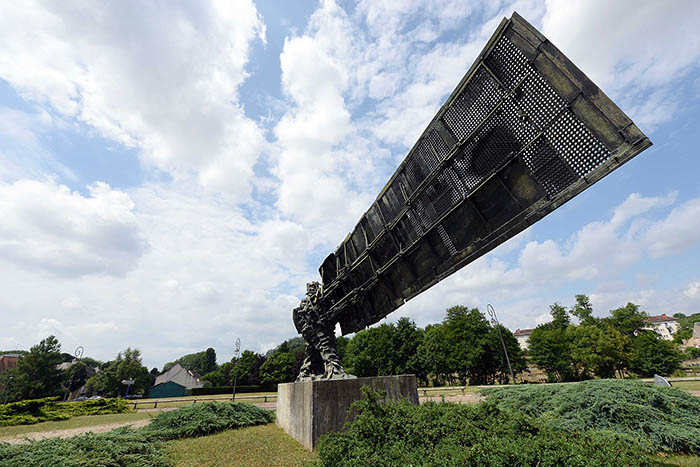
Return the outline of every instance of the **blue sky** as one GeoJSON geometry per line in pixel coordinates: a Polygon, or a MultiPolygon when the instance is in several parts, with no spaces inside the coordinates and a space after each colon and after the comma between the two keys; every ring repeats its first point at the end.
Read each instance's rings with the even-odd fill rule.
{"type": "Polygon", "coordinates": [[[654,146],[531,228],[397,310],[389,319],[408,316],[421,325],[441,320],[448,305],[495,306],[501,321],[511,329],[531,327],[548,319],[548,305],[556,301],[569,305],[576,293],[588,293],[599,316],[632,300],[650,314],[700,311],[700,164],[695,143],[700,124],[700,5],[694,1],[520,1],[480,2],[455,0],[238,2],[25,2],[0,6],[0,217],[0,314],[6,324],[0,332],[0,349],[25,348],[54,333],[68,352],[80,344],[94,358],[109,359],[128,346],[141,348],[146,365],[158,366],[179,356],[214,346],[221,361],[230,358],[236,336],[246,348],[262,352],[295,335],[290,314],[324,257],[346,236],[474,59],[501,19],[517,10],[585,71],[652,139],[654,146]]]}

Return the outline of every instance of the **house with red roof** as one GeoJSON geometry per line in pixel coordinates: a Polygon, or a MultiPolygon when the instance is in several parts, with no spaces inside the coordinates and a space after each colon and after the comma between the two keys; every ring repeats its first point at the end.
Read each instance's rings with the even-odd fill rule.
{"type": "Polygon", "coordinates": [[[660,314],[662,315],[648,316],[645,320],[645,325],[643,329],[653,330],[665,340],[672,340],[675,333],[679,329],[680,325],[676,319],[665,314],[660,314]]]}
{"type": "Polygon", "coordinates": [[[528,350],[528,340],[534,329],[517,329],[513,334],[516,338],[522,350],[528,350]]]}

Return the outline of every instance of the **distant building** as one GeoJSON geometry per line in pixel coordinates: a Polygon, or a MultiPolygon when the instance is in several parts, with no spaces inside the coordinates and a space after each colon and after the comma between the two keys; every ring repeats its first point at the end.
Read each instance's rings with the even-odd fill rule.
{"type": "Polygon", "coordinates": [[[522,350],[528,350],[528,340],[532,333],[534,329],[517,329],[514,333],[515,338],[516,338],[522,350]]]}
{"type": "Polygon", "coordinates": [[[4,355],[0,355],[0,374],[4,373],[4,371],[17,367],[17,363],[21,355],[17,354],[6,354],[4,355]]]}
{"type": "Polygon", "coordinates": [[[666,340],[672,340],[675,333],[679,329],[680,325],[676,319],[665,314],[660,315],[645,317],[645,325],[643,329],[651,330],[654,331],[666,340]]]}
{"type": "Polygon", "coordinates": [[[691,347],[700,348],[700,322],[695,322],[694,324],[692,336],[688,339],[683,341],[679,348],[682,350],[684,350],[691,347]]]}
{"type": "Polygon", "coordinates": [[[177,397],[185,395],[188,389],[204,387],[204,385],[199,379],[196,374],[184,368],[178,363],[166,372],[156,378],[155,384],[151,388],[149,395],[150,398],[177,397]]]}

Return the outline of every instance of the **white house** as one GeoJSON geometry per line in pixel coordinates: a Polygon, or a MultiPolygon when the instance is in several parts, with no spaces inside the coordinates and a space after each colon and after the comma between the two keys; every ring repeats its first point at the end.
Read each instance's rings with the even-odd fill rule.
{"type": "Polygon", "coordinates": [[[534,329],[517,329],[513,334],[516,338],[522,350],[528,350],[528,340],[534,329]]]}
{"type": "Polygon", "coordinates": [[[645,326],[643,329],[653,330],[665,340],[672,340],[675,333],[679,329],[680,325],[676,319],[665,314],[660,315],[645,317],[645,326]]]}

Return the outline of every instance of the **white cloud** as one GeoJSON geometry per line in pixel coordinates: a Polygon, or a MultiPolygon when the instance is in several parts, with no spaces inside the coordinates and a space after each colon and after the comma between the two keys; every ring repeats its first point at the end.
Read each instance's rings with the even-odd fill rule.
{"type": "Polygon", "coordinates": [[[696,282],[690,282],[687,286],[683,292],[686,296],[692,299],[693,298],[699,298],[700,296],[700,282],[694,281],[696,282]]]}
{"type": "Polygon", "coordinates": [[[678,95],[678,80],[691,72],[697,73],[700,62],[700,35],[697,28],[697,20],[700,15],[700,3],[693,0],[681,0],[673,2],[642,2],[630,0],[612,2],[601,0],[574,2],[563,0],[547,0],[547,10],[542,20],[544,34],[601,87],[615,99],[621,100],[623,110],[627,110],[632,118],[644,128],[652,129],[660,123],[670,120],[684,98],[678,95]]]}
{"type": "Polygon", "coordinates": [[[75,180],[76,177],[72,170],[57,160],[41,141],[41,135],[46,133],[56,128],[57,123],[48,112],[38,108],[33,112],[27,112],[0,106],[0,180],[7,181],[12,181],[22,178],[40,178],[48,174],[57,173],[69,180],[75,180]]]}
{"type": "Polygon", "coordinates": [[[21,180],[10,184],[0,184],[0,216],[3,220],[0,230],[0,259],[22,265],[28,268],[64,276],[78,276],[88,274],[122,275],[136,267],[139,259],[147,249],[147,242],[140,229],[133,212],[134,204],[127,193],[113,190],[107,185],[99,182],[88,187],[91,196],[85,197],[51,181],[42,182],[26,180],[21,180]]]}
{"type": "Polygon", "coordinates": [[[203,185],[241,200],[249,193],[252,168],[263,146],[262,132],[254,122],[246,118],[238,101],[237,89],[247,76],[245,68],[250,40],[265,37],[265,26],[251,1],[240,0],[196,4],[120,2],[97,5],[69,2],[51,3],[25,2],[5,5],[0,20],[0,77],[8,81],[25,99],[47,105],[64,118],[74,118],[93,127],[104,136],[126,145],[140,148],[143,162],[167,171],[178,178],[196,176],[203,185]]]}
{"type": "Polygon", "coordinates": [[[651,226],[647,234],[645,239],[649,246],[651,256],[655,258],[663,257],[680,252],[693,245],[696,245],[700,240],[700,227],[697,222],[700,222],[700,199],[696,198],[688,201],[673,209],[673,210],[666,219],[651,226]]]}
{"type": "MultiPolygon", "coordinates": [[[[615,16],[616,6],[601,14],[602,2],[586,3],[581,17],[571,22],[560,3],[451,1],[447,0],[361,1],[346,10],[325,0],[302,31],[287,38],[280,58],[282,98],[264,96],[280,119],[269,121],[272,141],[265,141],[260,125],[246,118],[238,92],[245,79],[250,42],[265,37],[264,26],[251,2],[240,1],[223,4],[118,3],[94,7],[65,3],[7,5],[0,20],[0,75],[38,109],[33,113],[0,110],[0,137],[12,138],[14,147],[0,141],[0,161],[14,161],[14,168],[0,167],[0,217],[0,275],[9,294],[0,294],[0,307],[10,316],[23,316],[0,339],[4,347],[29,347],[46,333],[56,333],[67,351],[84,344],[87,355],[108,359],[127,346],[140,348],[151,366],[213,345],[221,360],[230,357],[236,336],[249,348],[260,352],[296,334],[290,316],[306,281],[316,276],[317,259],[334,248],[359,219],[445,98],[466,71],[502,17],[516,9],[535,24],[543,20],[552,41],[646,124],[656,125],[671,118],[684,103],[670,90],[676,76],[690,73],[697,34],[681,22],[689,43],[682,50],[685,58],[661,57],[660,33],[650,30],[649,4],[629,17],[616,17],[620,31],[595,31],[601,15],[615,16]],[[174,182],[144,184],[125,193],[102,184],[93,184],[85,196],[50,181],[39,181],[46,172],[59,171],[41,142],[42,131],[76,123],[140,151],[143,163],[172,173],[174,182]],[[263,149],[276,179],[257,179],[252,169],[263,149]],[[18,177],[23,153],[37,153],[35,167],[18,177]],[[271,198],[259,204],[250,200],[251,185],[271,198]]],[[[528,230],[415,299],[390,317],[410,316],[423,325],[443,319],[445,308],[458,303],[482,308],[491,301],[506,326],[530,327],[548,318],[548,305],[556,300],[569,304],[574,296],[564,288],[587,284],[598,310],[635,300],[654,311],[668,296],[653,279],[637,293],[622,278],[633,265],[685,251],[697,242],[698,199],[678,204],[674,193],[656,197],[630,195],[603,219],[582,226],[564,242],[528,230]]],[[[679,310],[692,306],[692,283],[677,290],[679,310]]],[[[679,17],[675,6],[665,9],[671,19],[679,17]]]]}
{"type": "MultiPolygon", "coordinates": [[[[302,292],[304,282],[316,272],[305,263],[306,237],[301,227],[291,222],[269,220],[259,224],[248,222],[240,209],[196,187],[161,186],[149,184],[124,193],[98,188],[89,199],[50,183],[31,182],[30,188],[48,193],[10,187],[14,199],[20,196],[27,203],[2,214],[7,225],[31,225],[38,232],[13,228],[11,236],[3,230],[0,239],[18,239],[22,231],[26,242],[54,244],[62,252],[55,257],[64,258],[60,278],[37,271],[38,266],[28,264],[35,257],[8,260],[4,255],[0,265],[3,289],[13,292],[0,295],[0,307],[9,316],[22,316],[24,323],[20,328],[4,330],[17,336],[16,345],[26,349],[48,334],[55,334],[66,350],[82,344],[89,356],[109,360],[127,346],[140,348],[149,366],[158,365],[184,354],[212,346],[218,350],[220,362],[232,356],[232,341],[241,336],[244,347],[257,351],[267,350],[263,342],[278,343],[295,335],[290,312],[299,300],[293,295],[302,292]],[[90,214],[118,218],[119,207],[126,225],[137,226],[138,236],[148,239],[149,247],[136,258],[127,251],[119,256],[125,264],[130,261],[128,271],[120,275],[100,274],[106,254],[97,248],[89,231],[82,235],[61,235],[61,222],[75,227],[70,234],[92,224],[84,219],[90,214]],[[78,271],[84,275],[68,277],[85,259],[75,252],[84,252],[94,262],[78,271]],[[80,207],[81,218],[64,205],[80,207]],[[37,209],[39,202],[47,206],[37,209]]],[[[52,255],[42,263],[43,269],[54,268],[57,261],[52,255]]],[[[8,199],[3,191],[0,200],[8,199]]]]}
{"type": "Polygon", "coordinates": [[[639,266],[649,259],[670,256],[693,248],[698,242],[697,234],[700,230],[700,216],[694,211],[700,200],[696,198],[683,203],[668,212],[664,210],[675,204],[676,193],[658,197],[646,197],[633,193],[615,208],[609,220],[592,222],[583,226],[563,242],[549,239],[529,241],[520,251],[515,265],[494,254],[480,258],[403,306],[400,316],[409,316],[424,324],[441,320],[447,307],[458,304],[485,308],[487,301],[496,304],[502,322],[514,329],[530,327],[549,319],[548,306],[556,300],[568,306],[576,293],[589,293],[597,313],[603,314],[630,301],[639,304],[650,313],[654,314],[680,311],[693,313],[693,303],[678,299],[684,295],[689,299],[695,298],[696,284],[692,282],[683,290],[658,290],[648,287],[632,287],[621,279],[630,268],[639,266]],[[574,291],[562,295],[562,289],[570,290],[573,286],[574,291]]]}

